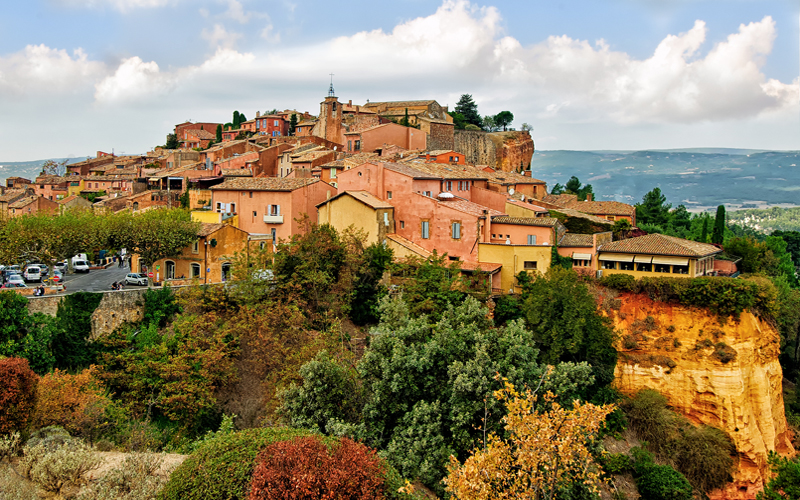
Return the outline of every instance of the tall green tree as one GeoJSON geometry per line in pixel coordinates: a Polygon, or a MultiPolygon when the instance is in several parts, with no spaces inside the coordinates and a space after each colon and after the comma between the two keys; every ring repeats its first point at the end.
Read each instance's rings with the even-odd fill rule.
{"type": "Polygon", "coordinates": [[[238,129],[241,123],[240,114],[237,109],[233,112],[232,125],[234,129],[238,129]]]}
{"type": "Polygon", "coordinates": [[[664,227],[669,223],[671,204],[666,203],[666,196],[662,194],[661,189],[657,187],[645,194],[641,203],[635,205],[636,211],[636,218],[638,223],[647,224],[651,224],[664,227]]]}
{"type": "Polygon", "coordinates": [[[165,149],[178,149],[180,148],[180,144],[178,140],[177,135],[173,133],[169,133],[171,134],[168,134],[166,140],[165,149]]]}
{"type": "Polygon", "coordinates": [[[474,101],[472,95],[466,94],[462,94],[453,111],[462,114],[467,125],[468,124],[472,124],[479,127],[483,125],[482,119],[478,111],[477,105],[474,101]]]}
{"type": "Polygon", "coordinates": [[[296,128],[298,121],[297,114],[293,113],[290,118],[289,129],[288,134],[291,136],[295,135],[296,128]]]}
{"type": "Polygon", "coordinates": [[[222,124],[218,124],[216,128],[216,142],[222,142],[222,135],[223,129],[222,124]]]}
{"type": "Polygon", "coordinates": [[[458,130],[465,130],[467,123],[466,119],[463,114],[455,112],[447,112],[453,118],[454,128],[458,130]]]}
{"type": "Polygon", "coordinates": [[[502,127],[504,131],[506,130],[508,125],[512,123],[514,119],[514,115],[509,111],[502,111],[494,116],[494,122],[498,127],[502,127]]]}
{"type": "Polygon", "coordinates": [[[700,242],[705,243],[709,242],[708,241],[708,229],[709,219],[706,215],[703,219],[703,221],[702,232],[700,238],[700,242]]]}
{"type": "Polygon", "coordinates": [[[711,239],[712,243],[718,244],[722,244],[724,240],[725,228],[725,209],[724,205],[719,205],[717,210],[714,227],[711,239]]]}

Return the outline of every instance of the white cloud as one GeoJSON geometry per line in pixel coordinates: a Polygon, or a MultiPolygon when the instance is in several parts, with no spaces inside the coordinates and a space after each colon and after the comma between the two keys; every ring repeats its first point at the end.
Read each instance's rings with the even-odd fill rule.
{"type": "Polygon", "coordinates": [[[54,0],[59,4],[75,8],[100,8],[109,7],[117,9],[123,12],[139,8],[153,8],[176,4],[180,0],[54,0]]]}
{"type": "Polygon", "coordinates": [[[54,49],[43,45],[28,45],[22,51],[0,58],[0,95],[35,96],[45,93],[50,94],[72,93],[80,90],[86,83],[103,75],[106,71],[103,63],[89,60],[87,54],[81,49],[74,50],[72,56],[65,50],[54,49]]]}
{"type": "Polygon", "coordinates": [[[253,12],[245,12],[242,4],[237,0],[227,0],[228,7],[227,11],[223,15],[223,16],[234,20],[242,24],[247,24],[253,16],[253,12]]]}
{"type": "Polygon", "coordinates": [[[144,97],[151,99],[167,92],[174,87],[174,81],[171,75],[162,75],[156,62],[144,62],[138,57],[132,57],[122,61],[114,74],[105,78],[96,85],[95,98],[100,103],[116,103],[140,99],[144,97]]]}
{"type": "Polygon", "coordinates": [[[220,24],[215,24],[212,30],[203,29],[201,33],[202,38],[208,41],[210,46],[213,48],[221,47],[227,49],[232,49],[243,36],[242,34],[234,32],[229,32],[220,24]]]}

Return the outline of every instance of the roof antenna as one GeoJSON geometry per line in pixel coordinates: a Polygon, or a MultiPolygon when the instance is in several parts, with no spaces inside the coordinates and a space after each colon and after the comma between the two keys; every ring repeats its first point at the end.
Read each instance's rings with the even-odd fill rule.
{"type": "Polygon", "coordinates": [[[332,73],[330,73],[331,79],[331,81],[328,94],[329,97],[335,97],[334,89],[332,81],[334,74],[332,73]]]}

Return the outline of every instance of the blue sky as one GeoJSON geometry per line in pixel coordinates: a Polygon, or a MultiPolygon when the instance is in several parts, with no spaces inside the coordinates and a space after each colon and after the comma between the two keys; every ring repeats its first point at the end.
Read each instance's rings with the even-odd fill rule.
{"type": "Polygon", "coordinates": [[[0,25],[0,161],[93,154],[96,150],[141,153],[160,143],[174,125],[187,119],[228,122],[234,108],[253,118],[256,111],[291,108],[316,112],[332,71],[339,100],[362,103],[366,100],[433,99],[452,107],[462,93],[472,93],[483,115],[511,109],[516,125],[531,123],[537,149],[624,149],[710,147],[800,149],[800,4],[794,0],[583,0],[514,1],[418,0],[329,2],[274,0],[30,0],[3,7],[0,25]]]}

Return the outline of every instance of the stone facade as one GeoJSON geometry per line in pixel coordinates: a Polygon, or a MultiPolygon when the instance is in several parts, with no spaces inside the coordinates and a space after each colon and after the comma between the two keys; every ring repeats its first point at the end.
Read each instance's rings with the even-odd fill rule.
{"type": "Polygon", "coordinates": [[[454,143],[454,128],[453,124],[436,122],[430,122],[430,131],[427,137],[427,150],[453,150],[455,146],[454,143]]]}
{"type": "Polygon", "coordinates": [[[529,168],[534,151],[534,143],[528,131],[517,131],[486,133],[488,132],[456,130],[454,134],[454,145],[452,149],[458,152],[465,154],[469,163],[477,165],[489,165],[497,170],[507,172],[525,170],[529,168]]]}

